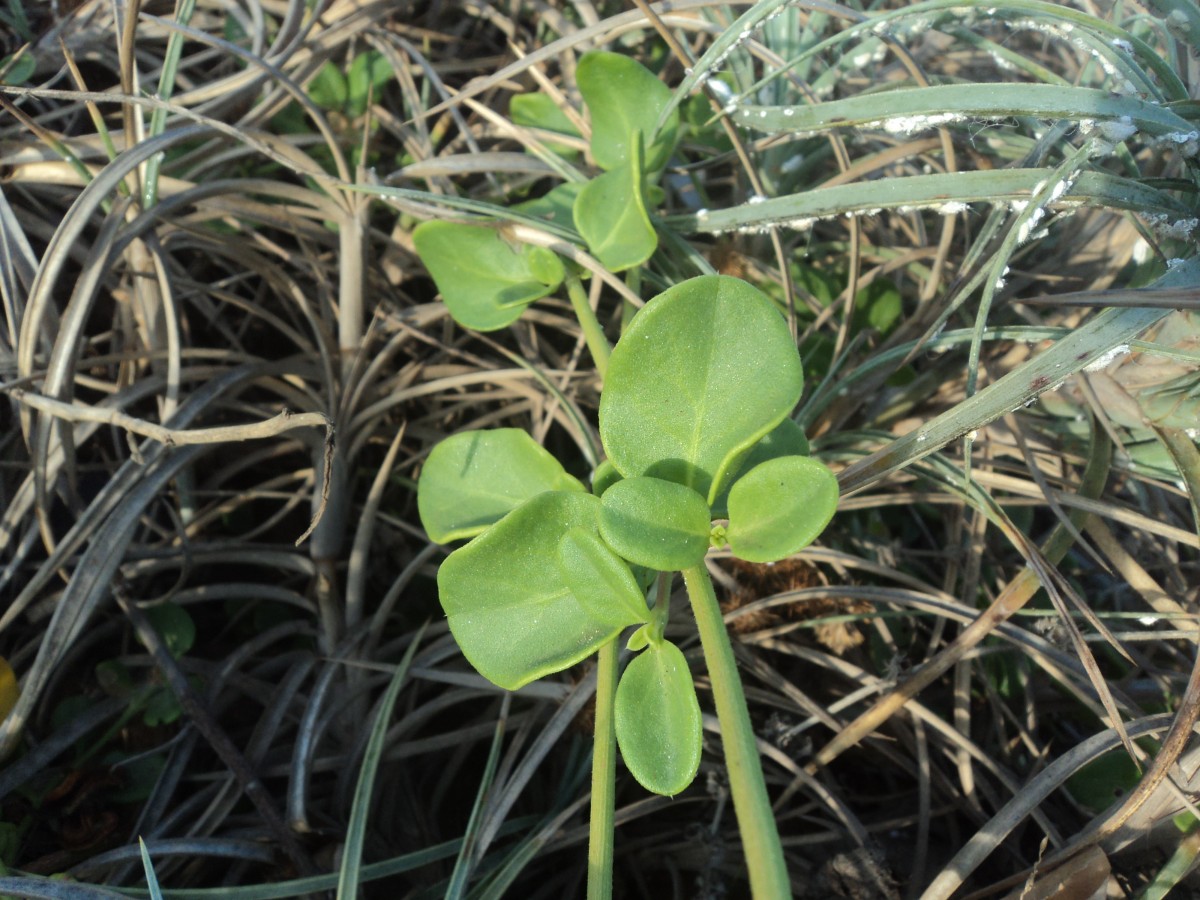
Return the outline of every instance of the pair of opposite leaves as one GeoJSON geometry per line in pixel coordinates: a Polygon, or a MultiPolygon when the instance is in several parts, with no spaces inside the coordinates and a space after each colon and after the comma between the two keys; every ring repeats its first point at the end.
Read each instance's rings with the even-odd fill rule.
{"type": "MultiPolygon", "coordinates": [[[[658,118],[671,104],[672,92],[650,71],[631,58],[602,50],[584,54],[576,68],[576,80],[591,120],[590,152],[603,173],[585,182],[569,181],[557,186],[546,196],[511,207],[517,215],[564,225],[569,221],[592,254],[610,271],[619,272],[645,262],[657,249],[658,239],[647,210],[653,203],[657,180],[678,140],[679,116],[672,110],[658,129],[658,118]]],[[[439,220],[422,223],[413,233],[414,244],[455,321],[484,332],[505,327],[518,319],[528,305],[555,292],[567,276],[566,264],[551,250],[530,245],[511,246],[497,228],[439,220]]],[[[544,93],[515,96],[511,110],[514,121],[547,129],[578,133],[544,93]]]]}
{"type": "Polygon", "coordinates": [[[785,558],[808,544],[824,529],[837,505],[837,481],[824,465],[808,457],[805,436],[787,416],[799,399],[802,382],[801,360],[782,317],[768,298],[743,281],[723,276],[701,276],[672,287],[640,310],[612,354],[600,403],[600,435],[608,459],[597,472],[592,495],[522,431],[505,429],[458,434],[435,447],[420,476],[418,502],[423,525],[435,542],[473,538],[444,561],[438,576],[440,599],[460,648],[480,673],[503,688],[514,689],[584,659],[630,624],[641,626],[631,639],[631,649],[645,649],[623,673],[615,706],[618,737],[627,766],[644,786],[659,793],[675,794],[692,781],[699,761],[700,717],[690,674],[680,650],[665,640],[644,599],[644,589],[656,571],[674,571],[700,565],[709,546],[729,544],[733,555],[758,563],[785,558]]]}

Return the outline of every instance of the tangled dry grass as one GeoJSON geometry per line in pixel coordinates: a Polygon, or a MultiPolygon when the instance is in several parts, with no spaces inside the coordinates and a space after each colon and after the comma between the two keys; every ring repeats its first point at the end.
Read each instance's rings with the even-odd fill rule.
{"type": "MultiPolygon", "coordinates": [[[[419,897],[578,897],[586,872],[587,670],[508,695],[466,666],[441,619],[432,578],[441,554],[419,530],[413,480],[428,449],[461,429],[518,424],[586,475],[598,394],[578,327],[564,298],[534,306],[514,327],[488,336],[459,330],[448,317],[412,248],[411,230],[423,218],[496,208],[544,193],[565,166],[586,169],[585,141],[512,120],[512,95],[540,90],[585,129],[571,78],[577,53],[611,46],[649,61],[672,87],[686,76],[657,35],[660,24],[693,56],[736,36],[728,9],[701,0],[624,10],[588,2],[60,4],[54,16],[13,0],[0,94],[0,651],[21,681],[0,735],[0,892],[65,897],[35,877],[67,873],[76,896],[145,891],[137,838],[144,840],[159,882],[178,896],[241,900],[337,890],[419,897]]],[[[735,272],[773,293],[790,314],[811,382],[799,414],[818,453],[843,475],[840,515],[820,544],[783,571],[725,569],[728,607],[797,897],[943,896],[1019,889],[1038,865],[1073,859],[1074,896],[1162,895],[1196,859],[1196,820],[1170,823],[1188,807],[1196,712],[1198,361],[1193,245],[1179,224],[1195,206],[1194,146],[1130,136],[1107,156],[1086,152],[1079,124],[1017,108],[1003,118],[822,129],[817,135],[724,130],[699,94],[684,109],[689,126],[660,222],[673,239],[646,272],[643,299],[672,280],[708,269],[735,272]],[[1120,352],[1059,385],[1038,374],[1000,407],[984,393],[1067,335],[1081,333],[1100,307],[1151,309],[1120,352]],[[944,172],[965,198],[975,175],[1035,167],[1061,173],[1077,206],[1052,205],[1052,180],[1020,196],[961,200],[958,195],[862,215],[893,180],[944,172]],[[803,230],[769,227],[751,196],[818,198],[852,187],[803,230]],[[1172,267],[1175,293],[1131,292],[1172,267]]],[[[729,93],[806,104],[869,96],[880,87],[1010,81],[1125,90],[1122,80],[1195,121],[1192,4],[894,4],[889,29],[865,29],[889,10],[797,2],[738,46],[726,60],[729,93]],[[1086,20],[1147,41],[1162,69],[1086,20]]],[[[648,797],[627,778],[618,784],[617,896],[739,897],[746,889],[713,718],[703,778],[674,800],[648,797]]],[[[629,308],[610,280],[591,280],[613,334],[629,308]]],[[[683,618],[674,637],[696,649],[683,618]]]]}

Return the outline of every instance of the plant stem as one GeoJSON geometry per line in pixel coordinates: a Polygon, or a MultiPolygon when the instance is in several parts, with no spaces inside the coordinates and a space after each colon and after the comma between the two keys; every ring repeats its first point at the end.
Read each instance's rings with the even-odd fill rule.
{"type": "Polygon", "coordinates": [[[611,346],[603,332],[602,327],[588,300],[587,295],[577,275],[568,271],[565,281],[569,298],[578,320],[598,373],[603,381],[606,374],[608,361],[611,351],[611,346]]]}
{"type": "Polygon", "coordinates": [[[616,746],[613,712],[617,683],[618,641],[614,638],[599,648],[597,676],[589,842],[587,900],[610,900],[612,893],[612,875],[614,847],[615,773],[616,746]]]}
{"type": "Polygon", "coordinates": [[[755,739],[731,644],[707,569],[703,562],[682,572],[696,620],[709,673],[721,732],[731,792],[750,878],[752,896],[757,900],[787,900],[792,896],[787,870],[772,808],[767,793],[755,739]]]}

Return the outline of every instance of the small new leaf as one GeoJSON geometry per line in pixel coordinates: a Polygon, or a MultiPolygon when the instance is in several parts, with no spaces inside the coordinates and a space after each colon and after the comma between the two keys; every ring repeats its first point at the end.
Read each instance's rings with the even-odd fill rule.
{"type": "Polygon", "coordinates": [[[650,792],[673,797],[690,785],[698,770],[702,747],[702,720],[691,672],[681,651],[673,643],[662,641],[651,645],[629,663],[619,682],[615,700],[614,715],[617,741],[626,764],[637,781],[650,792]]]}
{"type": "Polygon", "coordinates": [[[809,457],[787,456],[766,461],[756,466],[734,483],[728,498],[729,520],[726,536],[733,554],[740,559],[760,563],[777,561],[795,553],[812,542],[825,528],[836,510],[838,499],[838,484],[835,476],[824,464],[809,457]]]}

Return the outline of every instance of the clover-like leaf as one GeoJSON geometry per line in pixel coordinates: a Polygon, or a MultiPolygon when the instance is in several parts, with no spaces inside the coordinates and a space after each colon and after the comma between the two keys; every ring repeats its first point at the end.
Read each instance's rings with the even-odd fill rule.
{"type": "Polygon", "coordinates": [[[626,765],[637,781],[650,792],[673,797],[689,786],[698,771],[702,747],[702,719],[693,681],[684,654],[673,643],[662,641],[650,645],[630,662],[622,675],[617,690],[614,709],[616,738],[626,765]]]}
{"type": "Polygon", "coordinates": [[[809,457],[787,456],[762,462],[736,481],[730,491],[728,500],[729,520],[726,535],[731,550],[736,557],[752,562],[772,562],[789,556],[811,543],[825,528],[836,510],[838,499],[838,484],[835,476],[823,463],[809,457]]]}
{"type": "Polygon", "coordinates": [[[687,485],[711,502],[751,448],[783,421],[800,397],[803,379],[800,358],[782,316],[768,298],[746,282],[728,276],[700,276],[676,285],[654,299],[637,314],[612,353],[600,405],[600,433],[608,457],[624,476],[649,475],[687,485]]]}
{"type": "Polygon", "coordinates": [[[516,249],[505,242],[498,231],[488,227],[441,221],[421,223],[412,234],[417,251],[433,278],[453,318],[461,325],[481,331],[497,330],[515,322],[529,304],[552,293],[565,278],[565,267],[557,256],[544,248],[525,246],[516,249]]]}
{"type": "Polygon", "coordinates": [[[620,626],[592,618],[574,595],[564,577],[559,550],[560,538],[574,527],[595,530],[600,500],[585,492],[545,492],[523,504],[465,546],[450,554],[438,570],[439,598],[454,637],[466,657],[482,676],[502,687],[513,691],[540,677],[561,670],[589,656],[619,632],[620,626]]]}
{"type": "Polygon", "coordinates": [[[601,499],[599,523],[600,534],[612,549],[629,561],[658,571],[671,571],[687,568],[700,562],[707,551],[711,526],[709,509],[702,496],[685,486],[656,478],[640,476],[622,480],[608,488],[601,499]]]}
{"type": "Polygon", "coordinates": [[[583,491],[583,485],[567,473],[556,459],[521,429],[504,428],[463,432],[447,438],[434,447],[425,464],[418,482],[418,511],[422,524],[432,541],[442,543],[473,537],[528,500],[546,491],[583,491]]]}
{"type": "Polygon", "coordinates": [[[649,622],[649,611],[644,596],[628,564],[623,560],[598,537],[594,528],[573,527],[563,537],[559,546],[559,555],[565,582],[579,603],[595,621],[620,627],[649,622]]]}
{"type": "Polygon", "coordinates": [[[646,211],[644,188],[644,177],[641,171],[640,139],[635,139],[629,160],[588,182],[579,192],[573,208],[573,218],[577,230],[587,243],[593,255],[610,271],[621,271],[643,263],[652,256],[659,240],[646,211]]]}
{"type": "Polygon", "coordinates": [[[655,128],[661,113],[671,101],[672,91],[651,72],[632,58],[606,51],[592,51],[581,58],[576,70],[577,83],[589,111],[591,123],[591,150],[596,163],[605,170],[614,170],[630,159],[633,134],[640,132],[646,141],[645,172],[656,172],[665,166],[677,142],[679,120],[677,112],[672,111],[661,131],[656,133],[655,128]]]}

